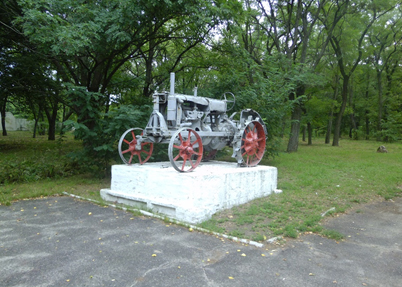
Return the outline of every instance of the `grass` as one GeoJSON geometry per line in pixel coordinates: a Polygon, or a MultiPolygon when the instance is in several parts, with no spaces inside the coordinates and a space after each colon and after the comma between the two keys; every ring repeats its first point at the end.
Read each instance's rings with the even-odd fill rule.
{"type": "Polygon", "coordinates": [[[305,232],[313,232],[338,240],[343,236],[336,231],[324,229],[321,225],[323,219],[322,214],[326,213],[325,217],[332,216],[349,211],[360,205],[381,200],[388,200],[402,195],[402,174],[400,170],[400,160],[402,156],[402,147],[400,143],[381,143],[374,141],[356,141],[343,139],[338,148],[323,144],[323,139],[316,139],[317,143],[311,146],[301,143],[297,153],[281,153],[274,159],[264,160],[260,163],[278,167],[278,188],[284,191],[279,194],[273,194],[265,198],[261,198],[240,206],[217,213],[209,221],[203,222],[201,226],[220,232],[240,234],[247,238],[261,241],[261,238],[268,238],[276,236],[284,236],[294,238],[305,232]],[[379,145],[385,145],[389,152],[385,154],[376,152],[379,145]],[[335,207],[335,211],[329,210],[335,207]]]}
{"type": "MultiPolygon", "coordinates": [[[[398,143],[381,143],[374,141],[355,141],[343,139],[338,147],[322,144],[323,139],[315,139],[316,144],[309,146],[300,142],[298,153],[280,153],[275,159],[265,159],[260,163],[278,167],[278,186],[283,192],[279,194],[273,194],[213,215],[211,219],[200,224],[205,229],[230,235],[260,241],[276,236],[295,238],[302,233],[311,232],[338,240],[342,239],[342,234],[322,227],[322,214],[326,213],[325,217],[333,216],[355,209],[357,213],[360,205],[380,200],[388,200],[402,195],[402,174],[400,170],[400,160],[402,156],[402,145],[398,143]],[[375,153],[379,145],[385,145],[389,153],[375,153]]],[[[81,147],[80,142],[75,140],[70,136],[52,142],[42,135],[33,140],[30,133],[20,132],[10,132],[8,137],[0,137],[0,205],[9,205],[16,200],[56,195],[65,192],[100,201],[99,190],[110,186],[110,179],[98,179],[89,174],[74,172],[74,165],[65,158],[66,154],[81,147]],[[9,176],[4,180],[4,174],[9,176]]],[[[223,151],[223,159],[227,159],[223,151]]]]}
{"type": "Polygon", "coordinates": [[[71,134],[55,141],[48,141],[46,136],[38,136],[34,139],[30,132],[8,132],[8,137],[0,136],[0,205],[10,205],[14,201],[22,199],[35,198],[61,194],[64,192],[73,193],[85,197],[97,200],[101,199],[99,195],[99,189],[110,186],[110,179],[101,179],[95,178],[90,174],[82,173],[74,163],[67,159],[66,155],[71,152],[81,148],[81,142],[74,140],[71,134]]]}

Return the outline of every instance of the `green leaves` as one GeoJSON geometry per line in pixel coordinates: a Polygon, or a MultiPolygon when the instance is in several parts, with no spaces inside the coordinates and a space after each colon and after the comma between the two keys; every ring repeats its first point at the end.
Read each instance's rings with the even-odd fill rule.
{"type": "Polygon", "coordinates": [[[140,107],[130,105],[126,106],[122,105],[117,109],[113,109],[103,117],[98,119],[95,124],[91,129],[85,124],[69,120],[64,123],[68,130],[73,127],[76,138],[83,140],[84,145],[83,150],[71,154],[72,158],[78,161],[80,165],[86,167],[86,170],[91,171],[101,177],[106,175],[105,171],[109,170],[114,160],[118,160],[117,142],[122,134],[128,129],[134,127],[145,127],[151,108],[150,106],[144,106],[140,107]]]}

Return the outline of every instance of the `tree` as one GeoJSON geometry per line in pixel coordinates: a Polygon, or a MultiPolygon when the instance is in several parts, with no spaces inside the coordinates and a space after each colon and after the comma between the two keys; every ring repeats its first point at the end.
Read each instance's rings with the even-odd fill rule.
{"type": "Polygon", "coordinates": [[[14,59],[14,54],[19,47],[15,44],[24,40],[20,33],[11,26],[13,26],[12,22],[13,20],[19,12],[19,8],[15,1],[11,0],[12,1],[3,1],[0,5],[0,81],[0,112],[2,120],[1,124],[3,132],[3,136],[7,136],[7,132],[5,124],[7,102],[12,88],[12,70],[14,59]]]}
{"type": "Polygon", "coordinates": [[[216,14],[219,8],[219,2],[213,3],[207,0],[203,1],[166,1],[146,0],[134,1],[130,0],[94,1],[66,1],[50,0],[30,1],[19,1],[23,8],[23,15],[19,20],[24,28],[24,32],[37,47],[38,51],[47,55],[48,59],[52,61],[58,73],[64,82],[73,84],[68,88],[85,87],[86,91],[81,89],[78,93],[73,91],[69,93],[71,97],[70,104],[79,117],[79,121],[87,126],[90,130],[94,128],[101,112],[109,101],[106,92],[113,77],[126,62],[141,59],[145,59],[147,63],[144,92],[149,95],[147,90],[150,83],[149,75],[155,47],[172,39],[182,39],[185,47],[183,53],[194,45],[205,32],[218,23],[219,18],[216,14]],[[192,34],[187,33],[192,29],[192,34]]]}
{"type": "MultiPolygon", "coordinates": [[[[383,72],[387,70],[387,79],[392,81],[392,75],[395,71],[396,67],[390,68],[395,62],[393,60],[401,50],[400,48],[402,40],[401,27],[401,19],[395,17],[388,17],[379,21],[373,27],[369,32],[369,38],[372,56],[370,57],[376,72],[376,78],[378,98],[377,134],[377,140],[381,140],[382,123],[384,119],[384,105],[387,99],[384,97],[383,76],[383,72]]],[[[389,81],[386,87],[386,93],[389,97],[391,83],[389,81]]]]}
{"type": "Polygon", "coordinates": [[[307,86],[315,81],[314,73],[323,56],[334,29],[344,13],[343,6],[332,5],[329,1],[291,1],[255,0],[262,11],[262,20],[258,20],[265,32],[267,37],[266,44],[267,53],[271,55],[279,54],[285,56],[281,61],[281,67],[295,84],[294,90],[290,92],[288,99],[292,104],[290,133],[287,151],[290,152],[297,151],[301,119],[302,117],[303,101],[306,100],[305,93],[307,86]],[[328,28],[328,33],[324,34],[317,31],[320,28],[318,20],[323,21],[331,22],[328,28]]]}
{"type": "MultiPolygon", "coordinates": [[[[342,77],[341,101],[341,106],[336,118],[334,131],[333,146],[339,146],[339,141],[340,137],[342,120],[348,100],[349,88],[349,83],[350,79],[360,62],[363,56],[364,41],[369,29],[379,18],[389,12],[395,7],[390,4],[381,6],[375,1],[352,3],[345,1],[347,5],[348,13],[344,18],[343,26],[337,27],[336,31],[330,38],[330,42],[335,54],[340,72],[342,77]]],[[[323,22],[328,32],[330,23],[323,22]]]]}

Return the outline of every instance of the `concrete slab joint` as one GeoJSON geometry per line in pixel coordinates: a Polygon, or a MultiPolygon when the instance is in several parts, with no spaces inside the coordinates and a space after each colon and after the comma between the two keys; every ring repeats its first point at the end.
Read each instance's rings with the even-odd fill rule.
{"type": "Polygon", "coordinates": [[[198,166],[195,172],[185,173],[179,173],[167,162],[149,163],[142,165],[135,164],[130,166],[126,165],[112,165],[111,189],[101,189],[101,196],[104,200],[116,202],[159,213],[180,221],[196,224],[208,219],[218,211],[248,202],[254,199],[267,196],[272,193],[282,192],[277,189],[277,168],[268,166],[258,166],[250,168],[237,167],[235,163],[212,161],[198,166]]]}

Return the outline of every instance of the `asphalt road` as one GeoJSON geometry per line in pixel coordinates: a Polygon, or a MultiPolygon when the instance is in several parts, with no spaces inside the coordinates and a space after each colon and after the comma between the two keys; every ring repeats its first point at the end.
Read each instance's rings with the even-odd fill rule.
{"type": "Polygon", "coordinates": [[[0,205],[0,286],[285,286],[402,286],[402,199],[363,206],[358,210],[327,221],[325,225],[344,234],[346,240],[338,242],[312,234],[302,236],[296,240],[288,240],[284,246],[267,245],[262,248],[237,243],[215,236],[196,231],[190,232],[188,228],[170,224],[157,219],[134,216],[128,212],[66,197],[53,197],[44,199],[20,201],[8,207],[0,205]]]}

